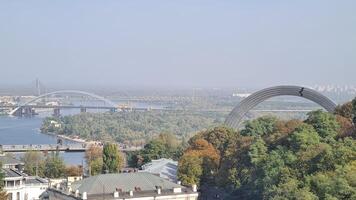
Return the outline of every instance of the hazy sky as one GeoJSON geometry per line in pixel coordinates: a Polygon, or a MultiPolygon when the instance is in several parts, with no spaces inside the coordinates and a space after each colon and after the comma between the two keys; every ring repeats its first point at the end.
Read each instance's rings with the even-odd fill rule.
{"type": "Polygon", "coordinates": [[[256,86],[260,87],[278,84],[356,84],[356,0],[300,0],[296,1],[274,0],[247,0],[235,1],[231,0],[199,1],[192,0],[160,1],[142,0],[110,1],[67,0],[27,1],[1,0],[0,5],[0,84],[29,84],[36,78],[49,85],[91,85],[183,87],[235,87],[256,86]]]}

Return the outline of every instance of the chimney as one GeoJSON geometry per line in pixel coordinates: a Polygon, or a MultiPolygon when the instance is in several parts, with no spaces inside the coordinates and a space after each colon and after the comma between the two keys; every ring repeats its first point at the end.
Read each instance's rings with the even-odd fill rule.
{"type": "Polygon", "coordinates": [[[75,197],[79,197],[79,190],[76,190],[75,193],[75,197]]]}
{"type": "Polygon", "coordinates": [[[133,196],[133,191],[131,189],[129,192],[129,196],[133,196]]]}
{"type": "Polygon", "coordinates": [[[181,185],[181,181],[177,181],[177,184],[181,185]]]}
{"type": "Polygon", "coordinates": [[[160,196],[161,192],[161,188],[159,186],[157,189],[157,194],[159,194],[160,196]]]}
{"type": "Polygon", "coordinates": [[[193,192],[197,192],[197,185],[195,184],[193,184],[192,187],[193,192]]]}
{"type": "Polygon", "coordinates": [[[119,192],[117,191],[115,191],[113,195],[114,195],[114,198],[119,198],[119,192]]]}
{"type": "Polygon", "coordinates": [[[87,192],[83,192],[82,197],[83,200],[87,200],[87,192]]]}
{"type": "Polygon", "coordinates": [[[173,188],[173,193],[181,193],[182,192],[182,188],[173,188]]]}

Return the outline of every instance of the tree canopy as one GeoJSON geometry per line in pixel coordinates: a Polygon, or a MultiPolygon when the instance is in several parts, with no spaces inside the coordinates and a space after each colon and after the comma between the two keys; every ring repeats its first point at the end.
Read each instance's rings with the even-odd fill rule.
{"type": "Polygon", "coordinates": [[[123,166],[124,162],[122,154],[119,152],[117,144],[113,143],[108,143],[104,145],[103,149],[102,160],[103,160],[102,171],[104,173],[115,173],[119,171],[123,166]]]}
{"type": "Polygon", "coordinates": [[[196,183],[213,187],[219,186],[230,192],[229,196],[223,199],[323,199],[356,199],[356,151],[355,128],[351,122],[351,117],[349,113],[349,105],[340,107],[347,108],[348,112],[338,111],[335,115],[318,110],[308,113],[306,121],[284,121],[274,117],[266,116],[247,122],[240,133],[225,127],[218,127],[205,131],[200,132],[189,141],[189,145],[179,161],[178,177],[186,184],[196,183]],[[209,170],[205,170],[207,165],[202,161],[207,158],[210,162],[209,170]],[[347,129],[349,134],[344,134],[347,129]]]}

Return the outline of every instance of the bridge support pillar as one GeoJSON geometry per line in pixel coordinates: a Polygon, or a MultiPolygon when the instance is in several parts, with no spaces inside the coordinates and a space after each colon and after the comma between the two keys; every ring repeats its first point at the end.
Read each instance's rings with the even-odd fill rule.
{"type": "Polygon", "coordinates": [[[25,117],[31,117],[33,114],[33,109],[30,107],[26,107],[22,110],[24,111],[23,114],[25,117]]]}
{"type": "Polygon", "coordinates": [[[85,113],[87,109],[85,107],[81,107],[80,110],[81,113],[85,113]]]}
{"type": "Polygon", "coordinates": [[[13,113],[13,115],[18,117],[22,117],[23,113],[23,108],[21,107],[13,113]]]}
{"type": "Polygon", "coordinates": [[[58,108],[54,108],[53,112],[54,110],[53,115],[55,117],[60,117],[60,109],[58,108]]]}

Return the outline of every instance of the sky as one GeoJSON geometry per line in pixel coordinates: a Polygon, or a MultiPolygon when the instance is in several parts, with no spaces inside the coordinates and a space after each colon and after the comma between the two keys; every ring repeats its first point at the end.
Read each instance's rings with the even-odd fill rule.
{"type": "Polygon", "coordinates": [[[171,87],[264,87],[283,84],[296,84],[303,85],[326,84],[356,85],[356,0],[305,0],[293,1],[273,0],[267,1],[247,0],[201,0],[168,0],[154,1],[119,0],[107,1],[71,0],[31,1],[1,0],[0,5],[0,85],[30,85],[37,77],[48,86],[75,85],[104,86],[171,87]]]}

